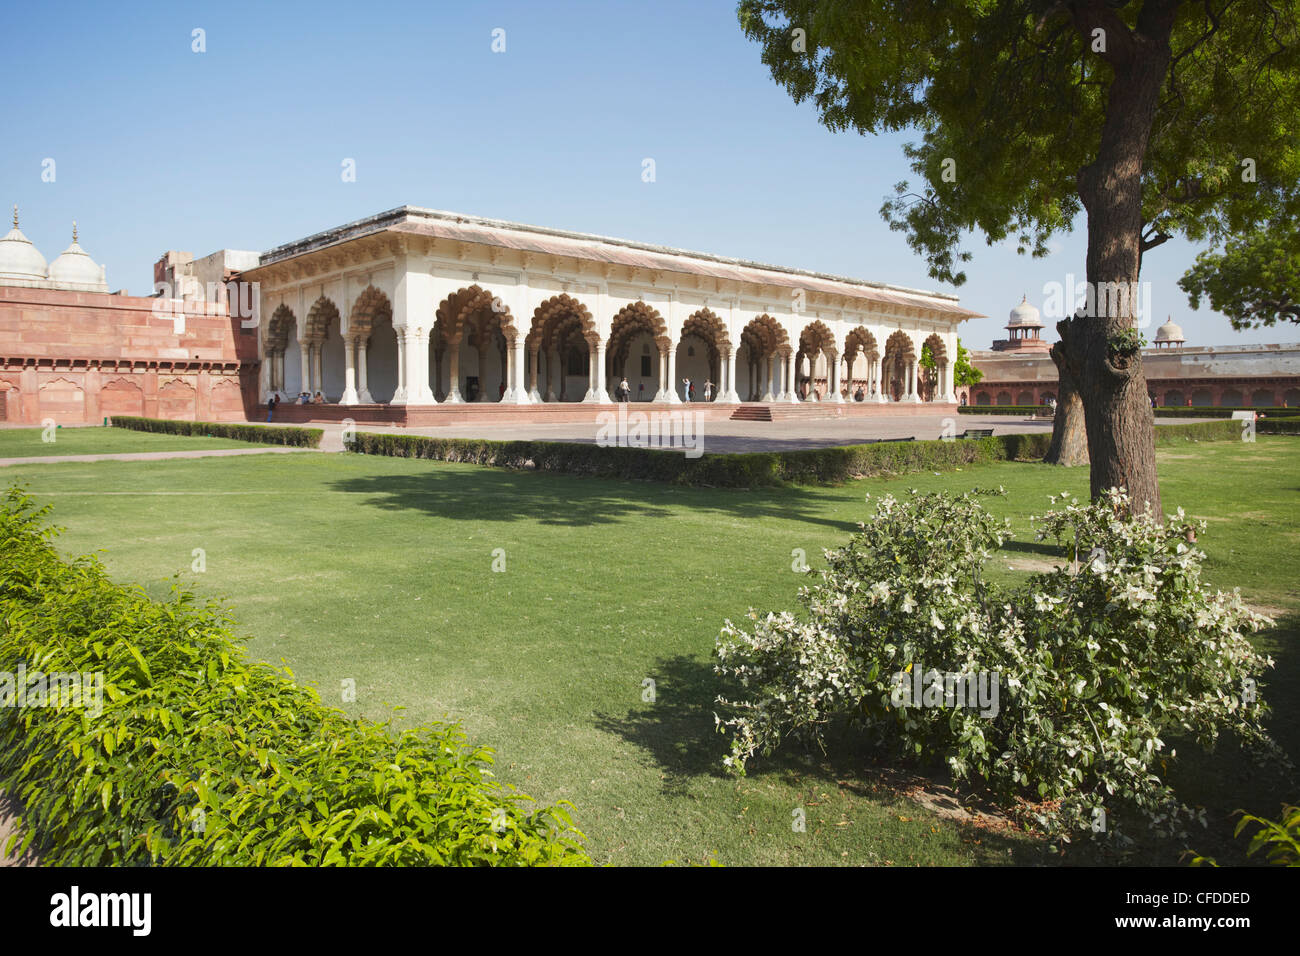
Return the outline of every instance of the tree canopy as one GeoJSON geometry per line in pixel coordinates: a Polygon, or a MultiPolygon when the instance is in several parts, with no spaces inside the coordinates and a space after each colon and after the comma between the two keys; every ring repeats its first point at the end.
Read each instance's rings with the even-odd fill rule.
{"type": "Polygon", "coordinates": [[[1294,222],[1269,225],[1228,241],[1222,251],[1203,252],[1178,283],[1188,295],[1193,308],[1198,308],[1202,299],[1207,297],[1213,309],[1227,316],[1235,330],[1272,326],[1281,321],[1300,323],[1300,229],[1294,222]]]}
{"type": "Polygon", "coordinates": [[[1081,210],[1079,173],[1097,157],[1116,62],[1140,54],[1148,20],[1171,15],[1168,67],[1141,168],[1143,252],[1178,233],[1194,241],[1221,241],[1280,213],[1293,222],[1300,214],[1300,133],[1300,2],[1055,1],[1043,0],[862,0],[852,3],[819,0],[741,0],[738,13],[743,31],[762,45],[762,60],[797,103],[810,99],[828,129],[867,132],[914,130],[922,138],[905,149],[922,184],[899,183],[880,211],[927,261],[932,278],[961,285],[971,253],[963,244],[969,232],[981,233],[990,245],[1015,236],[1021,251],[1044,257],[1051,235],[1069,230],[1081,210]]]}
{"type": "Polygon", "coordinates": [[[1141,354],[1126,334],[1136,324],[1142,256],[1175,235],[1218,244],[1270,221],[1296,222],[1300,208],[1300,0],[741,0],[737,12],[744,33],[761,45],[763,62],[797,102],[812,100],[827,128],[872,133],[908,129],[921,137],[904,148],[920,185],[899,182],[880,213],[926,260],[931,277],[960,285],[972,255],[964,243],[977,232],[991,245],[1014,236],[1021,251],[1044,257],[1051,235],[1071,229],[1082,210],[1087,220],[1087,309],[1065,303],[1051,355],[1060,375],[1061,399],[1054,428],[1053,448],[1078,447],[1077,434],[1085,429],[1092,497],[1120,487],[1133,507],[1158,517],[1162,512],[1154,456],[1154,435],[1141,354]]]}

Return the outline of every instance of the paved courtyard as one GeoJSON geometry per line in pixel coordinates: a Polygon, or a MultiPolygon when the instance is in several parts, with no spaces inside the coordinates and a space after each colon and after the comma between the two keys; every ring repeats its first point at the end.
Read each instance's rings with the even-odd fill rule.
{"type": "MultiPolygon", "coordinates": [[[[815,448],[913,437],[918,440],[940,439],[946,428],[959,434],[966,429],[993,429],[995,434],[1050,432],[1052,422],[1004,415],[957,415],[920,412],[914,415],[894,415],[877,418],[813,419],[761,422],[723,420],[699,422],[705,453],[757,452],[815,448]]],[[[590,422],[550,424],[467,424],[417,428],[370,425],[358,426],[359,431],[498,440],[535,440],[595,443],[600,426],[590,422]]],[[[325,450],[342,450],[341,425],[323,424],[326,434],[321,446],[325,450]]],[[[1157,425],[1185,423],[1204,419],[1159,419],[1157,425]]]]}

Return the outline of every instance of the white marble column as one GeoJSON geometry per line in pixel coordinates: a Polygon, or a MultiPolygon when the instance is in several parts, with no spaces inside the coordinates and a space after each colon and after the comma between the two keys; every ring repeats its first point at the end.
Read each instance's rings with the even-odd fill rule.
{"type": "Polygon", "coordinates": [[[764,356],[761,362],[762,388],[760,395],[760,402],[770,403],[775,401],[773,387],[775,354],[764,356]]]}
{"type": "Polygon", "coordinates": [[[446,347],[448,358],[448,390],[442,404],[459,404],[464,403],[464,396],[459,392],[460,360],[461,343],[458,339],[448,343],[446,347]]]}
{"type": "Polygon", "coordinates": [[[840,392],[841,383],[839,354],[828,350],[827,355],[828,377],[828,394],[826,400],[833,403],[843,403],[844,399],[840,392]]]}
{"type": "Polygon", "coordinates": [[[727,352],[723,367],[726,378],[724,389],[720,393],[716,401],[727,404],[735,404],[741,401],[735,387],[735,380],[737,349],[733,348],[727,352]]]}
{"type": "Polygon", "coordinates": [[[517,334],[513,346],[508,350],[509,378],[505,395],[502,401],[519,405],[526,405],[532,403],[526,381],[528,362],[525,337],[517,334]]]}
{"type": "Polygon", "coordinates": [[[355,356],[356,344],[355,340],[344,340],[345,352],[345,385],[343,393],[340,399],[340,405],[354,405],[358,403],[358,395],[356,387],[356,361],[355,356]]]}
{"type": "Polygon", "coordinates": [[[600,403],[600,396],[597,390],[598,371],[597,364],[596,346],[588,341],[588,380],[587,389],[582,399],[583,403],[600,403]]]}
{"type": "Polygon", "coordinates": [[[785,374],[785,389],[780,398],[784,402],[795,403],[799,401],[796,384],[796,353],[792,348],[785,357],[783,363],[785,374]]]}
{"type": "Polygon", "coordinates": [[[358,339],[357,346],[358,404],[373,404],[374,400],[368,388],[367,344],[365,339],[358,339]]]}
{"type": "Polygon", "coordinates": [[[395,328],[395,332],[397,348],[397,384],[391,404],[398,405],[406,404],[407,382],[406,353],[407,347],[406,328],[395,328]]]}
{"type": "Polygon", "coordinates": [[[542,399],[538,384],[540,359],[539,354],[539,347],[535,347],[529,350],[529,362],[528,397],[532,403],[541,403],[542,399]]]}
{"type": "Polygon", "coordinates": [[[311,393],[314,399],[316,391],[320,391],[324,398],[323,371],[323,343],[313,343],[312,348],[312,371],[313,377],[311,393]]]}
{"type": "Polygon", "coordinates": [[[919,374],[920,370],[919,359],[913,359],[909,364],[909,391],[906,400],[910,403],[920,403],[919,390],[919,374]]]}
{"type": "Polygon", "coordinates": [[[561,359],[558,349],[552,349],[546,353],[546,367],[547,389],[544,399],[545,402],[559,402],[559,376],[561,359]]]}
{"type": "Polygon", "coordinates": [[[438,404],[429,385],[428,329],[418,326],[406,327],[405,364],[405,381],[406,389],[405,404],[410,405],[438,404]]]}
{"type": "Polygon", "coordinates": [[[608,387],[606,363],[607,355],[605,341],[601,340],[596,347],[597,378],[596,389],[598,402],[602,404],[612,404],[613,401],[608,392],[608,387]]]}
{"type": "Polygon", "coordinates": [[[275,385],[275,353],[267,350],[260,366],[258,376],[258,388],[262,403],[268,403],[273,393],[275,385]]]}
{"type": "Polygon", "coordinates": [[[672,404],[681,404],[682,400],[678,391],[676,360],[676,345],[670,345],[667,354],[667,377],[668,385],[666,392],[665,400],[672,404]]]}

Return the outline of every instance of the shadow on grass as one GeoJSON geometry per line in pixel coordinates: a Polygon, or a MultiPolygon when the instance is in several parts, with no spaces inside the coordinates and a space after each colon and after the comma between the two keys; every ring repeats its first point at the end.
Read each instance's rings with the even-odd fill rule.
{"type": "Polygon", "coordinates": [[[702,489],[641,482],[530,473],[476,466],[473,472],[436,467],[418,474],[370,475],[332,481],[331,490],[368,497],[370,506],[392,511],[415,510],[446,519],[485,521],[535,521],[544,525],[575,527],[606,524],[633,517],[670,517],[679,506],[744,518],[775,518],[821,525],[851,533],[857,530],[856,522],[827,519],[821,512],[821,500],[811,492],[794,487],[757,491],[702,489]]]}
{"type": "MultiPolygon", "coordinates": [[[[718,733],[715,718],[717,695],[743,699],[744,690],[714,674],[712,664],[684,654],[661,660],[655,668],[656,698],[654,704],[619,715],[596,713],[596,728],[620,737],[651,755],[663,773],[662,791],[668,795],[685,795],[693,778],[731,779],[722,762],[730,751],[730,737],[718,733]]],[[[900,772],[898,762],[885,759],[847,722],[828,731],[825,754],[813,746],[787,740],[772,756],[751,759],[748,771],[750,780],[768,779],[799,790],[839,788],[880,807],[898,807],[906,814],[914,802],[932,807],[941,801],[956,806],[942,768],[931,768],[927,776],[923,768],[909,767],[900,772]],[[922,800],[915,797],[918,791],[926,791],[922,800]],[[940,793],[947,799],[933,800],[940,793]]],[[[964,838],[983,863],[1043,863],[1042,846],[1009,830],[989,829],[964,820],[960,812],[951,817],[968,831],[964,838]]]]}
{"type": "MultiPolygon", "coordinates": [[[[1193,829],[1185,848],[1216,859],[1221,865],[1263,865],[1262,856],[1247,857],[1248,833],[1233,837],[1240,811],[1275,820],[1280,817],[1282,805],[1300,802],[1300,776],[1296,769],[1260,762],[1231,738],[1224,738],[1208,753],[1189,740],[1173,740],[1166,742],[1180,752],[1178,762],[1171,767],[1167,778],[1184,804],[1205,809],[1208,827],[1193,829]]],[[[1261,683],[1260,694],[1273,711],[1266,720],[1269,733],[1293,763],[1300,761],[1300,655],[1296,652],[1300,636],[1300,613],[1293,612],[1278,618],[1275,627],[1258,635],[1256,643],[1274,659],[1275,665],[1261,683]]],[[[1190,860],[1181,847],[1157,847],[1161,859],[1152,862],[1185,864],[1190,860]]]]}
{"type": "Polygon", "coordinates": [[[1040,556],[1046,559],[1050,559],[1052,563],[1058,563],[1069,560],[1067,549],[1051,540],[1046,541],[1018,540],[1012,539],[1003,543],[999,551],[1012,552],[1040,556]]]}

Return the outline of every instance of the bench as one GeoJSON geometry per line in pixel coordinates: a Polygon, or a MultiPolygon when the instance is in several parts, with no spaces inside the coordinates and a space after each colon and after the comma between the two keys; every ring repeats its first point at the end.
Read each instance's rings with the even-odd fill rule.
{"type": "Polygon", "coordinates": [[[976,439],[993,437],[995,431],[991,428],[985,429],[967,429],[958,437],[962,439],[976,439]]]}

